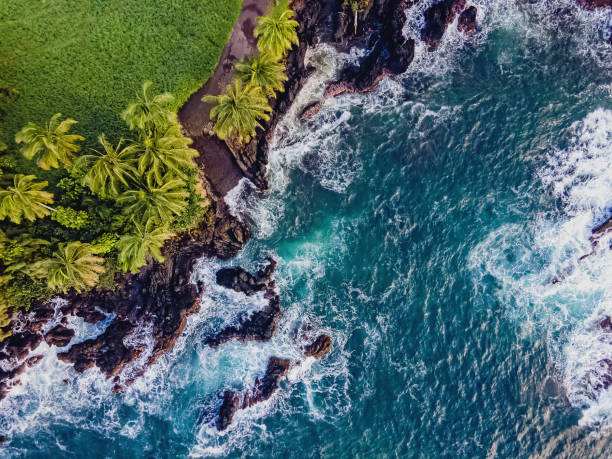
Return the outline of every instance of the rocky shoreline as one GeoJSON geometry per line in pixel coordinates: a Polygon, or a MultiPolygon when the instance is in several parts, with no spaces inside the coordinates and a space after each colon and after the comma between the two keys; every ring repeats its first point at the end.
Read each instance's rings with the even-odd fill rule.
{"type": "MultiPolygon", "coordinates": [[[[190,279],[195,260],[204,257],[226,260],[235,256],[251,238],[251,230],[248,224],[233,216],[223,198],[227,188],[224,175],[227,167],[204,169],[201,178],[211,199],[212,223],[203,223],[200,227],[169,242],[164,249],[165,262],[149,264],[137,274],[121,275],[115,291],[99,289],[80,295],[68,295],[65,302],[34,305],[29,312],[19,311],[12,320],[13,335],[0,343],[0,399],[18,382],[19,375],[42,358],[34,352],[43,341],[52,346],[63,347],[69,344],[75,332],[67,327],[66,316],[77,316],[89,323],[98,323],[112,313],[114,320],[100,336],[77,344],[58,354],[58,359],[72,364],[79,373],[95,366],[115,383],[115,390],[120,391],[173,346],[185,327],[188,317],[198,311],[207,286],[191,284],[190,279]],[[152,329],[152,348],[126,346],[126,339],[143,327],[152,329]],[[126,366],[147,355],[146,361],[135,374],[121,375],[126,366]],[[46,325],[57,319],[57,324],[47,330],[46,325]]],[[[326,88],[325,97],[334,97],[344,93],[372,91],[383,77],[404,73],[414,58],[415,40],[404,37],[402,30],[406,20],[405,10],[418,2],[405,0],[372,0],[363,13],[355,35],[350,15],[343,14],[343,0],[294,0],[292,5],[300,25],[298,32],[301,45],[290,53],[287,59],[288,80],[285,90],[272,102],[273,114],[247,147],[236,149],[203,132],[189,133],[200,153],[214,151],[226,164],[232,164],[232,174],[248,178],[263,194],[268,188],[267,168],[269,147],[277,124],[290,108],[299,92],[314,71],[305,64],[306,49],[325,42],[344,52],[355,46],[369,50],[357,65],[344,69],[339,80],[326,88]]],[[[281,313],[281,305],[273,277],[276,261],[268,259],[266,267],[253,275],[239,267],[221,270],[217,275],[217,284],[250,295],[262,291],[268,303],[266,307],[209,338],[206,344],[216,347],[230,340],[263,341],[270,339],[276,330],[281,313]]],[[[420,37],[431,50],[435,49],[447,28],[457,19],[459,30],[467,34],[476,30],[476,8],[464,0],[441,0],[425,11],[425,24],[420,37]]],[[[226,428],[236,411],[270,397],[291,366],[297,364],[273,356],[264,375],[255,382],[252,390],[241,394],[230,392],[224,394],[217,428],[226,428]]],[[[331,349],[331,338],[322,334],[304,349],[304,355],[319,358],[331,349]]],[[[610,6],[610,0],[576,0],[587,9],[610,6]]],[[[314,116],[324,102],[314,102],[301,113],[302,120],[314,116]]]]}

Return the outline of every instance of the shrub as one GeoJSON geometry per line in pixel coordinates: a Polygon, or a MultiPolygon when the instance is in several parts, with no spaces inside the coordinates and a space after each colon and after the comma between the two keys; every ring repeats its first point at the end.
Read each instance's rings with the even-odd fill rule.
{"type": "Polygon", "coordinates": [[[51,219],[55,221],[68,228],[75,229],[81,229],[88,225],[89,221],[89,217],[86,211],[78,211],[73,209],[69,207],[57,206],[56,211],[51,215],[51,219]]]}

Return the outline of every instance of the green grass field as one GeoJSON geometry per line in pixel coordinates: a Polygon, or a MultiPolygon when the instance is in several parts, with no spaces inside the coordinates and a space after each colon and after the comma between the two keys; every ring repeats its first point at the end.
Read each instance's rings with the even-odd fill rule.
{"type": "Polygon", "coordinates": [[[4,121],[4,130],[8,141],[28,121],[43,122],[58,111],[79,121],[75,131],[85,136],[91,146],[99,133],[105,132],[109,138],[115,139],[127,130],[119,115],[145,80],[153,80],[155,90],[169,91],[176,95],[176,109],[210,77],[241,9],[242,0],[159,0],[152,2],[137,0],[13,0],[0,2],[0,85],[16,89],[19,93],[18,99],[9,105],[4,121]]]}

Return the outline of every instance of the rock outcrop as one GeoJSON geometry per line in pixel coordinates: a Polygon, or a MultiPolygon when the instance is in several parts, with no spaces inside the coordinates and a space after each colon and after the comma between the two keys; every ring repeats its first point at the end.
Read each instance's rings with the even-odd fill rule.
{"type": "Polygon", "coordinates": [[[217,283],[225,287],[245,294],[249,296],[257,292],[264,291],[264,298],[268,300],[267,305],[262,309],[240,317],[238,324],[227,327],[215,336],[208,339],[206,343],[212,347],[217,347],[222,344],[235,339],[242,342],[251,341],[267,341],[272,337],[277,328],[281,312],[280,305],[280,298],[275,289],[276,287],[273,275],[276,265],[274,260],[268,258],[268,264],[254,276],[241,267],[222,269],[217,274],[217,283]]]}
{"type": "Polygon", "coordinates": [[[425,24],[421,32],[421,38],[428,46],[428,51],[434,51],[438,46],[446,30],[450,24],[454,22],[456,16],[464,10],[466,4],[466,0],[443,0],[436,3],[426,10],[424,14],[425,24]]]}
{"type": "Polygon", "coordinates": [[[475,31],[476,27],[477,8],[474,6],[469,6],[460,14],[457,29],[467,35],[471,34],[475,31]]]}
{"type": "Polygon", "coordinates": [[[75,334],[74,330],[68,328],[61,324],[56,326],[47,332],[44,337],[46,343],[50,346],[64,347],[68,345],[75,334]]]}
{"type": "MultiPolygon", "coordinates": [[[[216,424],[217,429],[220,431],[226,430],[231,423],[235,414],[238,410],[245,409],[259,403],[269,399],[276,391],[280,387],[280,383],[290,369],[295,366],[299,366],[301,362],[293,364],[288,360],[276,357],[271,357],[268,362],[265,373],[261,377],[257,377],[252,388],[241,393],[237,393],[234,391],[225,391],[216,424]]],[[[310,345],[306,346],[306,350],[305,357],[311,357],[320,358],[331,350],[332,339],[326,335],[321,335],[310,345]],[[308,348],[313,352],[309,353],[308,348]]]]}
{"type": "Polygon", "coordinates": [[[589,10],[593,10],[605,8],[612,8],[612,0],[577,0],[578,5],[583,8],[589,10]]]}
{"type": "Polygon", "coordinates": [[[315,341],[308,345],[304,346],[304,353],[306,357],[313,357],[317,359],[328,353],[331,349],[332,345],[332,339],[327,335],[320,335],[315,341]]]}

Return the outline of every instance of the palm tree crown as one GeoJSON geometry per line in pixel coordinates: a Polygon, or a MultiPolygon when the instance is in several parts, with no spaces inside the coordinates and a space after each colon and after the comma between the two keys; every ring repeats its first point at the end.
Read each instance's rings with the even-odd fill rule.
{"type": "Polygon", "coordinates": [[[59,168],[61,163],[66,167],[70,167],[74,160],[75,154],[80,148],[77,142],[84,140],[82,136],[69,133],[70,127],[78,122],[70,118],[60,122],[61,113],[57,113],[50,120],[45,127],[41,127],[34,123],[29,123],[20,131],[15,135],[15,142],[24,144],[21,151],[26,158],[35,160],[39,167],[46,170],[53,168],[59,168]]]}
{"type": "Polygon", "coordinates": [[[169,105],[174,101],[174,96],[169,93],[163,93],[154,96],[150,94],[151,81],[145,81],[142,87],[142,92],[137,101],[129,104],[127,108],[123,111],[122,116],[129,126],[130,130],[138,129],[148,134],[157,128],[162,127],[172,121],[168,116],[173,112],[169,109],[169,105]]]}
{"type": "Polygon", "coordinates": [[[16,174],[13,178],[13,186],[10,186],[6,189],[0,189],[0,220],[8,217],[13,223],[20,224],[24,216],[28,221],[33,221],[37,218],[41,218],[55,210],[47,205],[53,203],[53,194],[42,190],[47,186],[48,182],[33,182],[37,178],[33,175],[16,174]]]}
{"type": "Polygon", "coordinates": [[[138,272],[138,269],[146,264],[147,257],[150,256],[158,262],[163,262],[164,258],[161,252],[161,249],[168,238],[173,234],[162,227],[151,230],[152,225],[148,223],[144,227],[138,223],[135,226],[135,232],[131,234],[122,236],[117,245],[119,252],[118,260],[121,266],[124,271],[130,271],[134,274],[138,272]]]}
{"type": "Polygon", "coordinates": [[[79,292],[85,289],[94,287],[98,282],[99,278],[99,274],[105,271],[102,265],[104,259],[96,256],[97,250],[92,245],[76,241],[65,244],[60,244],[58,249],[50,259],[45,260],[35,263],[33,271],[37,277],[46,278],[48,288],[53,291],[61,291],[65,293],[72,288],[79,292]]]}
{"type": "Polygon", "coordinates": [[[172,123],[163,131],[153,130],[150,135],[144,136],[133,146],[133,151],[137,158],[137,170],[146,180],[149,187],[164,184],[163,177],[168,173],[184,178],[183,170],[198,167],[193,159],[200,154],[190,147],[191,139],[184,136],[178,123],[172,123]]]}
{"type": "Polygon", "coordinates": [[[261,88],[251,85],[244,85],[240,79],[236,79],[233,85],[228,85],[226,94],[215,96],[204,96],[203,101],[218,104],[212,108],[210,114],[211,118],[217,118],[214,128],[215,132],[220,139],[234,138],[240,142],[248,142],[255,134],[256,128],[261,126],[258,119],[269,120],[268,114],[271,110],[266,97],[261,88]]]}
{"type": "Polygon", "coordinates": [[[95,151],[95,155],[86,155],[79,157],[76,163],[76,167],[88,167],[88,171],[83,178],[83,184],[89,187],[93,192],[98,194],[103,197],[115,197],[120,194],[122,186],[127,189],[130,185],[130,181],[136,180],[137,172],[136,168],[132,164],[135,150],[134,146],[130,145],[122,148],[123,139],[121,139],[115,148],[106,139],[103,133],[98,139],[103,148],[103,152],[95,151]]]}
{"type": "Polygon", "coordinates": [[[276,91],[284,92],[284,84],[288,79],[285,70],[285,66],[275,58],[266,53],[262,53],[257,57],[252,57],[240,62],[236,64],[235,69],[236,73],[245,85],[251,84],[262,88],[263,92],[268,96],[274,96],[276,91]]]}
{"type": "Polygon", "coordinates": [[[296,29],[299,24],[294,20],[295,14],[290,8],[283,11],[276,9],[271,15],[258,17],[257,20],[258,25],[254,30],[255,37],[258,38],[258,49],[262,52],[267,52],[272,56],[279,59],[285,56],[286,52],[294,45],[299,45],[299,40],[296,29]]]}
{"type": "Polygon", "coordinates": [[[150,221],[155,224],[160,225],[164,225],[173,220],[174,216],[179,214],[187,207],[189,194],[184,187],[184,181],[177,179],[168,179],[166,178],[163,185],[157,188],[152,188],[146,187],[139,190],[129,190],[122,194],[117,200],[119,204],[125,206],[124,210],[125,214],[135,216],[142,223],[150,221]]]}

